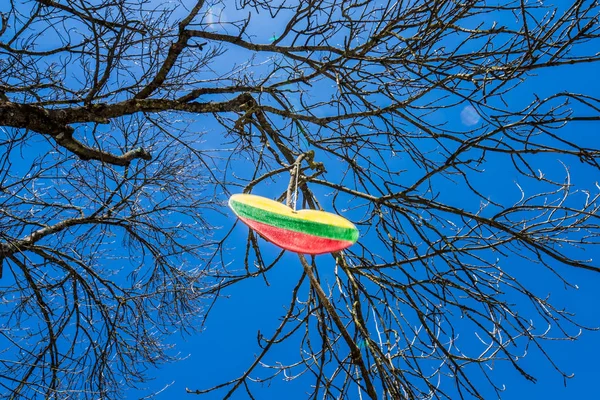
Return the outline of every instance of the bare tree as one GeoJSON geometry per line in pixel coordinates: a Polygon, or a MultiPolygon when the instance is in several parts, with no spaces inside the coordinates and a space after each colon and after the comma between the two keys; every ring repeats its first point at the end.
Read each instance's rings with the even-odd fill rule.
{"type": "Polygon", "coordinates": [[[536,74],[554,73],[555,79],[575,64],[598,63],[600,5],[594,0],[577,1],[557,7],[522,0],[356,1],[180,1],[165,4],[148,0],[11,0],[0,7],[0,252],[2,307],[0,386],[11,398],[54,397],[118,398],[123,390],[146,380],[150,366],[172,359],[168,334],[192,331],[222,290],[248,278],[265,277],[281,260],[263,252],[268,245],[251,231],[245,244],[235,243],[223,217],[227,195],[238,191],[267,194],[282,201],[297,189],[301,207],[336,211],[353,221],[361,230],[360,242],[344,252],[297,261],[304,271],[289,299],[278,299],[289,306],[279,328],[269,336],[258,335],[262,353],[236,379],[211,387],[189,389],[192,394],[219,392],[226,398],[240,389],[253,396],[252,381],[266,381],[282,376],[311,376],[311,398],[480,398],[485,387],[501,392],[488,365],[502,359],[531,381],[536,378],[518,361],[530,345],[539,349],[565,378],[544,347],[545,339],[574,339],[583,325],[518,278],[514,260],[569,285],[560,272],[569,267],[600,271],[583,253],[599,242],[599,189],[593,178],[573,185],[569,170],[573,165],[593,177],[600,170],[598,146],[566,131],[575,123],[588,130],[600,119],[600,100],[595,93],[574,93],[561,85],[531,86],[536,74]],[[282,343],[297,342],[301,355],[295,364],[282,365],[271,351],[282,343]],[[566,167],[560,176],[543,172],[550,161],[566,167]],[[329,285],[319,271],[331,271],[336,283],[329,285]]]}

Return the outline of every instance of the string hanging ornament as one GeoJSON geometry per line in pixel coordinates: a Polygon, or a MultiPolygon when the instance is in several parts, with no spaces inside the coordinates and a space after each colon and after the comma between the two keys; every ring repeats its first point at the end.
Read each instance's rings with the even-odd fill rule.
{"type": "Polygon", "coordinates": [[[295,163],[292,179],[293,183],[288,186],[287,199],[287,205],[264,197],[251,194],[235,194],[230,197],[229,202],[230,207],[240,220],[268,241],[284,249],[297,253],[315,255],[340,251],[352,245],[358,240],[359,232],[355,225],[346,219],[338,215],[323,211],[308,209],[296,210],[298,179],[302,157],[301,155],[295,163]],[[293,201],[291,193],[292,185],[294,189],[293,201]],[[289,207],[289,203],[293,203],[293,208],[289,207]]]}

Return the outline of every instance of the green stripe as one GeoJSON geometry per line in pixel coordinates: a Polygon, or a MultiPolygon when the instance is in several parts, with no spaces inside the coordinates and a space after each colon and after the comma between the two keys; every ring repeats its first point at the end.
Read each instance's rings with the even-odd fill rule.
{"type": "Polygon", "coordinates": [[[355,242],[358,238],[359,234],[357,229],[335,226],[312,221],[304,220],[269,211],[240,202],[234,200],[236,213],[241,217],[252,219],[259,222],[285,229],[321,237],[339,240],[345,240],[355,242]]]}

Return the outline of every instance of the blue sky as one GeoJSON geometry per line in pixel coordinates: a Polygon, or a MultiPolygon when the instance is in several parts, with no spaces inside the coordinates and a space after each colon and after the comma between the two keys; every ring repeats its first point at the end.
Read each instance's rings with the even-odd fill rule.
{"type": "MultiPolygon", "coordinates": [[[[268,283],[261,277],[246,280],[224,290],[198,335],[190,336],[173,335],[170,339],[174,345],[173,352],[183,358],[181,362],[162,366],[147,373],[155,379],[137,390],[129,390],[127,398],[137,398],[157,391],[159,399],[195,398],[185,394],[185,388],[204,389],[241,375],[260,350],[256,341],[258,330],[267,337],[276,329],[290,301],[290,294],[302,273],[302,268],[296,256],[288,253],[266,276],[268,283]]],[[[572,342],[551,342],[547,347],[556,363],[564,370],[575,375],[565,386],[560,376],[536,349],[531,347],[522,363],[538,380],[537,385],[526,381],[504,361],[491,364],[497,383],[505,383],[505,399],[587,397],[594,395],[596,363],[600,356],[599,333],[585,331],[579,340],[572,342]]],[[[593,273],[557,265],[557,272],[580,289],[566,288],[548,272],[519,258],[512,257],[502,260],[502,266],[539,293],[551,294],[556,304],[576,313],[580,322],[592,326],[600,326],[600,313],[596,307],[600,302],[600,277],[593,273]]],[[[515,108],[528,103],[535,93],[540,96],[564,90],[594,94],[600,93],[596,67],[592,64],[565,67],[538,72],[505,98],[515,108]]],[[[473,177],[473,182],[488,193],[494,200],[508,203],[516,201],[521,194],[516,183],[533,192],[536,188],[516,174],[507,172],[501,158],[488,160],[486,172],[473,177]]],[[[253,391],[258,399],[305,399],[313,383],[307,375],[289,381],[282,373],[263,387],[257,382],[253,391]]],[[[484,124],[471,106],[465,103],[431,116],[445,121],[457,129],[484,124]]],[[[285,14],[274,20],[264,12],[255,15],[249,31],[258,43],[266,43],[285,26],[285,14]]],[[[438,181],[436,188],[448,204],[463,205],[480,202],[475,198],[466,196],[460,186],[448,181],[438,181]]],[[[566,137],[578,137],[590,147],[600,147],[597,128],[591,123],[577,123],[560,131],[566,137]]],[[[568,163],[572,181],[577,187],[591,189],[598,178],[597,172],[584,165],[563,159],[568,163]]],[[[294,363],[299,353],[298,337],[293,337],[277,348],[266,359],[270,362],[294,363]]],[[[230,253],[233,268],[243,268],[243,250],[248,228],[238,222],[229,243],[237,248],[230,253]]],[[[208,118],[196,121],[198,131],[208,131],[206,146],[216,148],[228,147],[222,140],[222,128],[208,118]]],[[[566,170],[556,157],[541,157],[537,165],[547,175],[560,180],[566,170]]],[[[229,46],[227,55],[216,62],[214,67],[230,69],[233,63],[243,63],[250,53],[229,46]]],[[[226,31],[218,23],[219,19],[233,19],[238,16],[230,7],[222,10],[215,7],[207,18],[215,31],[226,31]]],[[[254,193],[270,197],[278,196],[287,186],[287,178],[282,176],[278,182],[258,187],[254,193]]],[[[224,216],[213,215],[214,225],[223,227],[220,232],[227,232],[236,219],[226,206],[224,193],[221,197],[224,216]]],[[[319,256],[319,270],[324,283],[334,282],[333,264],[329,256],[319,256]]],[[[393,166],[411,169],[411,162],[400,155],[389,155],[393,166]]],[[[261,240],[260,245],[267,257],[272,258],[279,253],[274,246],[261,240]]],[[[246,160],[238,160],[231,171],[243,175],[250,162],[246,160]]],[[[324,158],[331,178],[336,176],[336,160],[324,158]]],[[[600,257],[600,249],[588,249],[585,254],[594,259],[600,257]]],[[[315,192],[325,199],[332,191],[315,187],[315,192]]],[[[419,171],[408,170],[405,176],[408,181],[419,176],[419,171]]],[[[245,400],[247,396],[241,389],[232,398],[245,400]]],[[[462,339],[467,347],[476,338],[465,335],[462,339]]],[[[376,242],[368,243],[365,238],[361,243],[378,251],[376,242]]],[[[352,209],[353,203],[341,203],[340,210],[352,209]]],[[[305,300],[308,287],[305,281],[300,297],[305,300]]],[[[264,56],[264,71],[270,68],[269,56],[264,56]]],[[[313,90],[325,93],[331,88],[316,86],[313,90]]],[[[218,392],[200,398],[220,399],[218,392]]],[[[298,99],[289,99],[296,108],[300,105],[298,99]]],[[[350,392],[348,398],[358,398],[358,392],[350,392]]],[[[253,376],[264,373],[259,368],[253,376]]]]}
{"type": "MultiPolygon", "coordinates": [[[[289,301],[289,294],[301,274],[301,267],[296,257],[287,253],[281,262],[267,274],[269,286],[260,278],[245,281],[227,289],[212,311],[201,334],[191,338],[176,340],[177,350],[188,358],[176,364],[161,367],[154,382],[148,388],[158,390],[170,384],[158,397],[164,399],[184,396],[184,388],[202,389],[240,375],[253,360],[258,351],[256,337],[259,330],[266,335],[275,329],[289,301]]],[[[558,341],[546,345],[556,363],[565,371],[576,375],[565,384],[561,377],[535,348],[530,347],[522,364],[539,380],[536,384],[526,381],[506,362],[496,362],[491,365],[497,382],[505,385],[504,399],[591,397],[595,392],[597,361],[600,356],[599,335],[594,332],[583,332],[582,336],[574,342],[558,341]]],[[[550,274],[518,258],[512,257],[503,261],[503,266],[520,278],[537,293],[551,294],[556,304],[576,313],[579,321],[590,326],[599,326],[600,314],[596,306],[600,301],[600,292],[597,287],[600,282],[596,274],[563,266],[557,266],[558,272],[568,281],[578,286],[578,290],[566,288],[550,274]]],[[[600,92],[595,65],[579,65],[541,71],[531,77],[505,99],[516,108],[532,100],[534,93],[540,96],[564,90],[592,94],[600,92]]],[[[522,178],[515,174],[507,174],[502,162],[491,160],[485,173],[474,177],[474,182],[484,188],[497,201],[513,201],[521,195],[516,184],[522,178]]],[[[305,399],[311,381],[303,377],[287,382],[284,376],[279,376],[260,389],[257,383],[255,393],[259,398],[305,399]]],[[[568,126],[560,132],[567,137],[578,137],[590,147],[598,147],[600,143],[595,126],[590,123],[579,123],[568,126]]],[[[580,188],[592,188],[598,173],[578,163],[568,162],[573,183],[580,188]]],[[[476,125],[481,122],[471,108],[464,105],[441,115],[453,125],[476,125]]],[[[545,174],[560,179],[566,171],[557,157],[547,157],[538,164],[545,174]]],[[[292,339],[289,344],[281,346],[268,359],[291,362],[298,353],[298,344],[292,339]]],[[[267,40],[282,24],[271,20],[263,14],[259,18],[269,22],[257,24],[256,41],[267,40]]],[[[447,182],[441,189],[450,203],[460,204],[469,201],[458,188],[447,182]]],[[[288,182],[279,182],[274,189],[263,188],[258,194],[275,197],[288,182]]],[[[247,228],[238,223],[234,236],[241,246],[247,235],[247,228]]],[[[275,254],[274,246],[261,240],[261,248],[268,254],[275,254]]],[[[243,52],[230,48],[228,54],[233,59],[243,58],[243,52]]],[[[587,249],[586,254],[596,260],[600,255],[600,249],[587,249]]],[[[241,390],[233,398],[244,399],[248,396],[241,390]]],[[[225,225],[235,223],[235,217],[230,213],[225,225]]],[[[217,394],[209,394],[207,398],[220,398],[217,394]]],[[[351,393],[348,398],[359,398],[351,393]]],[[[493,392],[488,392],[489,398],[493,398],[493,392]]],[[[224,15],[233,14],[226,9],[224,15]]],[[[526,190],[536,190],[525,186],[526,190]]]]}

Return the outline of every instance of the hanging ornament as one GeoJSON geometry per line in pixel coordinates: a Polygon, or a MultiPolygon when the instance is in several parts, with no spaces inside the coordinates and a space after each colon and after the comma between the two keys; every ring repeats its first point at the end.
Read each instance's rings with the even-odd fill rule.
{"type": "Polygon", "coordinates": [[[359,234],[358,229],[348,220],[340,216],[327,212],[307,209],[296,211],[285,205],[270,199],[255,195],[247,194],[234,194],[229,201],[229,206],[243,222],[267,240],[284,249],[298,253],[315,255],[339,251],[352,245],[357,241],[359,234]]]}

